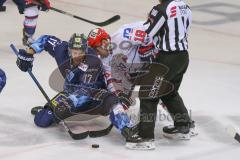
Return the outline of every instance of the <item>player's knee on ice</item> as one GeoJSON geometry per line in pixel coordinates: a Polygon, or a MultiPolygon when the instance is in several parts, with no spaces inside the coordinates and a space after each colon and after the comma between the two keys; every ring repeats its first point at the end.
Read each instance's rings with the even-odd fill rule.
{"type": "Polygon", "coordinates": [[[55,120],[54,115],[52,111],[48,109],[44,109],[40,110],[40,111],[36,113],[34,120],[34,122],[38,127],[42,127],[44,128],[48,127],[53,123],[54,123],[55,120]]]}
{"type": "Polygon", "coordinates": [[[0,93],[4,87],[6,83],[6,75],[4,71],[0,69],[0,93]]]}

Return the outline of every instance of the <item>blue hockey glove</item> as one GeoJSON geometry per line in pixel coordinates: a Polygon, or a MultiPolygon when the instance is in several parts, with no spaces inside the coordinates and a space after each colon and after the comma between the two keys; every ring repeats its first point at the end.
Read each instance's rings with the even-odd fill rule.
{"type": "Polygon", "coordinates": [[[49,109],[45,109],[45,108],[36,113],[34,120],[34,122],[38,127],[42,127],[44,128],[48,127],[53,123],[54,123],[55,120],[53,112],[49,109]]]}

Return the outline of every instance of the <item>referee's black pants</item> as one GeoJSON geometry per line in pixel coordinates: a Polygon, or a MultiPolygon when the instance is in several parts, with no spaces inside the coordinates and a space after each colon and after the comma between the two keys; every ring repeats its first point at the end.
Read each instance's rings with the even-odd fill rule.
{"type": "MultiPolygon", "coordinates": [[[[188,67],[189,61],[189,56],[187,51],[183,51],[179,52],[160,52],[157,56],[155,60],[158,64],[159,63],[166,65],[169,69],[169,71],[164,77],[164,79],[170,82],[174,85],[174,90],[170,93],[166,95],[156,99],[140,99],[140,116],[139,131],[139,135],[144,138],[154,139],[154,134],[155,122],[157,114],[157,106],[159,102],[160,98],[162,100],[174,121],[174,125],[177,126],[185,126],[189,125],[190,119],[188,112],[180,95],[178,91],[182,81],[183,76],[186,71],[188,67]]],[[[144,90],[144,87],[140,87],[140,89],[144,90]]]]}

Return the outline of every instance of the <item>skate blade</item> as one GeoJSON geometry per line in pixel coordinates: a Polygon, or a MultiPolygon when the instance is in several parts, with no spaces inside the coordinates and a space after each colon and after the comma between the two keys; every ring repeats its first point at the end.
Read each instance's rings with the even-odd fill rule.
{"type": "Polygon", "coordinates": [[[127,142],[125,146],[126,146],[126,148],[133,150],[154,150],[155,149],[155,145],[154,142],[147,142],[135,143],[127,142]]]}
{"type": "Polygon", "coordinates": [[[181,134],[183,133],[171,134],[163,133],[163,136],[169,139],[178,140],[186,140],[186,141],[190,140],[190,134],[181,134]]]}

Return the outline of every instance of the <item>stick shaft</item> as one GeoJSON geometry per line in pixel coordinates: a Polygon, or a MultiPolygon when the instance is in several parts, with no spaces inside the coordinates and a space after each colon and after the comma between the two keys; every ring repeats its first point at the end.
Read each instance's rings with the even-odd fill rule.
{"type": "MultiPolygon", "coordinates": [[[[33,80],[43,95],[49,104],[51,105],[51,100],[50,99],[44,90],[41,85],[36,78],[32,72],[30,68],[28,71],[27,71],[30,76],[33,80]]],[[[12,43],[10,46],[12,50],[13,50],[16,55],[18,55],[18,52],[16,48],[12,43]]]]}
{"type": "Polygon", "coordinates": [[[100,23],[92,21],[91,21],[87,19],[77,16],[65,11],[52,7],[50,9],[59,13],[75,18],[86,22],[97,26],[105,26],[110,24],[120,19],[120,16],[118,15],[116,15],[107,20],[103,22],[98,22],[100,23]]]}

